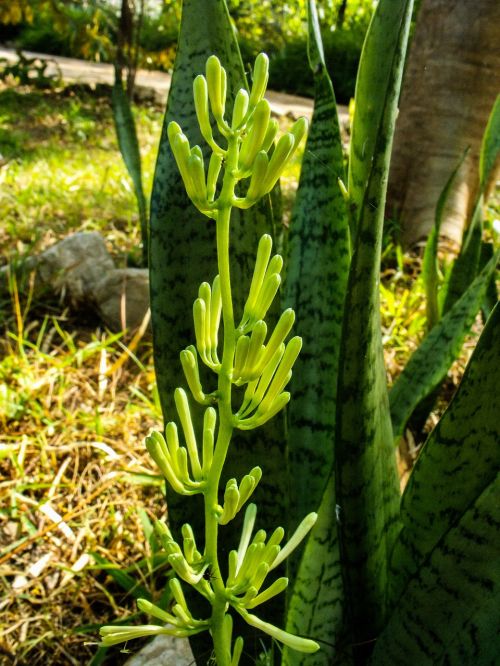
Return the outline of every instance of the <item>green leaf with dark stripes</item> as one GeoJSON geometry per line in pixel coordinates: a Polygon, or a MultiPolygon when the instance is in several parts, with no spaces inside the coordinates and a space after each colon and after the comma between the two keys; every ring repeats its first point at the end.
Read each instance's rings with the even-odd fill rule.
{"type": "MultiPolygon", "coordinates": [[[[207,160],[209,153],[198,126],[193,99],[192,87],[195,76],[205,72],[205,62],[211,54],[217,55],[227,72],[229,109],[239,88],[247,87],[238,47],[225,2],[221,0],[184,0],[178,48],[155,172],[151,205],[150,232],[150,283],[155,366],[163,413],[166,420],[176,420],[173,393],[177,386],[186,386],[179,359],[179,352],[195,340],[192,318],[192,306],[202,281],[211,282],[217,273],[215,227],[213,222],[199,213],[188,199],[168,143],[167,126],[171,120],[177,121],[193,145],[200,145],[207,160]]],[[[240,431],[234,436],[221,483],[222,487],[229,478],[241,479],[258,462],[263,470],[263,477],[254,495],[259,510],[258,523],[268,529],[280,525],[287,514],[287,485],[284,425],[284,418],[277,417],[255,431],[240,431]]],[[[236,320],[240,318],[254,266],[258,242],[262,234],[272,232],[273,221],[268,200],[246,211],[234,210],[231,222],[231,278],[236,320]]],[[[189,522],[198,536],[204,532],[203,506],[199,496],[187,499],[172,492],[168,494],[169,514],[173,531],[176,535],[182,523],[189,522]]],[[[238,545],[242,522],[234,520],[220,532],[220,562],[227,561],[227,552],[238,545]]],[[[281,613],[283,597],[279,595],[266,608],[270,614],[265,618],[279,626],[283,624],[281,613]]],[[[215,376],[207,372],[201,379],[207,394],[216,388],[215,376]]],[[[251,653],[261,650],[260,638],[254,640],[245,638],[245,650],[251,653]]],[[[197,405],[191,404],[193,417],[201,421],[197,405]]]]}
{"type": "Polygon", "coordinates": [[[385,623],[387,610],[386,600],[388,559],[399,530],[399,490],[382,348],[380,315],[379,274],[386,188],[396,113],[413,3],[381,0],[377,6],[366,37],[358,75],[351,155],[350,184],[355,208],[358,212],[356,226],[358,230],[350,269],[343,325],[339,373],[335,459],[336,477],[336,500],[342,514],[339,526],[346,608],[352,633],[352,643],[357,645],[360,656],[371,649],[373,640],[385,623]],[[364,140],[369,146],[363,150],[364,140]]]}
{"type": "Polygon", "coordinates": [[[296,362],[291,383],[292,402],[288,417],[288,440],[291,482],[290,487],[291,522],[298,522],[305,514],[318,509],[333,462],[333,443],[335,428],[336,387],[342,318],[349,263],[349,249],[347,207],[338,184],[339,179],[345,180],[341,139],[334,92],[324,63],[321,40],[314,2],[309,2],[309,59],[315,82],[315,106],[304,154],[299,185],[291,219],[288,246],[287,276],[284,296],[285,304],[296,311],[295,333],[303,337],[303,348],[296,362]]]}
{"type": "Polygon", "coordinates": [[[500,567],[498,563],[498,540],[500,532],[500,477],[493,480],[440,539],[416,573],[412,577],[400,598],[398,605],[386,628],[377,641],[374,654],[370,663],[374,666],[392,664],[417,664],[421,666],[479,664],[496,664],[499,656],[498,611],[500,600],[500,567]],[[484,645],[479,642],[491,639],[494,643],[484,645]],[[482,661],[476,661],[476,655],[482,655],[482,661]],[[492,661],[488,660],[488,653],[494,657],[492,661]],[[484,606],[491,612],[486,614],[484,606]]]}
{"type": "Polygon", "coordinates": [[[480,155],[480,165],[479,165],[481,189],[483,192],[488,185],[491,173],[500,152],[500,94],[496,99],[488,120],[486,128],[483,137],[480,155]]]}
{"type": "Polygon", "coordinates": [[[457,522],[461,516],[497,475],[500,464],[500,449],[498,445],[500,433],[500,395],[498,388],[500,377],[500,308],[497,304],[487,323],[465,372],[458,390],[444,415],[429,437],[419,456],[402,499],[402,511],[403,529],[398,539],[393,558],[394,565],[400,573],[395,588],[401,588],[401,581],[409,580],[449,528],[457,522]]]}
{"type": "Polygon", "coordinates": [[[318,519],[308,539],[294,584],[293,591],[288,605],[287,620],[287,631],[314,639],[320,643],[321,649],[316,654],[306,656],[285,648],[283,654],[283,666],[329,666],[333,664],[339,666],[352,664],[352,656],[344,625],[344,600],[337,525],[338,518],[335,499],[334,476],[330,475],[318,513],[318,519]]]}
{"type": "Polygon", "coordinates": [[[483,228],[482,219],[482,196],[475,207],[471,223],[465,234],[460,252],[453,264],[446,284],[443,287],[443,298],[442,315],[446,314],[453,306],[466,290],[478,273],[483,228]]]}
{"type": "MultiPolygon", "coordinates": [[[[482,306],[482,310],[483,320],[486,321],[490,315],[498,300],[498,292],[496,282],[496,273],[494,273],[491,278],[488,284],[482,306]]],[[[493,242],[485,241],[481,242],[480,269],[482,270],[494,255],[495,250],[493,242]]]]}
{"type": "MultiPolygon", "coordinates": [[[[290,471],[290,498],[292,523],[321,505],[319,517],[302,557],[298,571],[293,560],[289,565],[289,574],[294,583],[288,607],[287,626],[289,631],[325,642],[321,651],[306,658],[308,664],[329,664],[339,638],[342,615],[342,590],[335,511],[335,494],[332,474],[338,358],[346,283],[349,264],[349,235],[346,205],[338,184],[338,179],[345,180],[342,147],[334,93],[325,65],[315,3],[310,1],[308,7],[308,55],[315,82],[315,106],[303,160],[300,181],[292,217],[289,238],[289,257],[285,296],[286,304],[296,311],[296,332],[303,337],[303,350],[295,365],[291,386],[293,400],[289,415],[288,439],[290,471]]],[[[303,663],[304,656],[285,648],[284,663],[291,664],[303,663]]]]}
{"type": "Polygon", "coordinates": [[[148,249],[147,205],[143,189],[141,161],[135,123],[131,108],[130,101],[124,89],[120,71],[115,67],[115,79],[112,91],[112,105],[114,122],[120,150],[125,164],[132,181],[137,202],[141,229],[141,235],[143,250],[143,264],[147,266],[148,249]]]}
{"type": "Polygon", "coordinates": [[[412,414],[419,405],[441,385],[450,367],[459,355],[465,338],[472,325],[484,299],[498,262],[498,252],[488,263],[453,307],[430,332],[413,354],[404,369],[395,382],[389,394],[392,424],[395,442],[397,442],[412,414]]]}
{"type": "Polygon", "coordinates": [[[422,265],[422,277],[426,294],[426,306],[427,330],[430,331],[436,324],[439,320],[440,316],[438,300],[438,290],[439,286],[438,271],[438,248],[440,231],[444,208],[447,202],[449,194],[455,180],[457,174],[463,163],[468,151],[468,148],[463,154],[456,167],[451,174],[442,191],[438,200],[435,213],[435,221],[426,243],[422,265]]]}

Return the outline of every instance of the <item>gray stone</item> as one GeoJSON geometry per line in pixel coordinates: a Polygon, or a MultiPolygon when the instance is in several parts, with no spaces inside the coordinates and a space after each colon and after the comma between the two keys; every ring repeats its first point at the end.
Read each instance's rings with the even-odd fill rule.
{"type": "Polygon", "coordinates": [[[147,269],[126,268],[110,270],[94,287],[92,293],[92,299],[101,318],[109,328],[116,331],[125,329],[132,330],[137,329],[148,315],[149,305],[149,277],[147,269]]]}
{"type": "Polygon", "coordinates": [[[49,287],[58,293],[74,307],[88,303],[92,298],[92,294],[96,284],[101,280],[103,275],[115,269],[114,261],[109,254],[102,238],[97,232],[78,232],[57,243],[41,254],[36,261],[37,280],[45,287],[49,287]]]}
{"type": "Polygon", "coordinates": [[[188,639],[184,638],[176,638],[164,635],[160,635],[155,638],[148,644],[125,662],[125,666],[192,666],[196,663],[190,648],[188,639]]]}

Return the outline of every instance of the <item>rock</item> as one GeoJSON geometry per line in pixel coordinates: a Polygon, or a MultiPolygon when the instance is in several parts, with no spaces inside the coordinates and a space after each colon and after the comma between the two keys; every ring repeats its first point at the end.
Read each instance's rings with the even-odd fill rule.
{"type": "Polygon", "coordinates": [[[41,254],[37,259],[36,264],[37,278],[44,286],[49,287],[64,297],[74,307],[88,304],[97,283],[101,280],[103,275],[115,269],[114,263],[106,248],[104,241],[97,232],[78,232],[57,243],[41,254]]]}
{"type": "Polygon", "coordinates": [[[110,270],[94,287],[92,293],[92,299],[101,318],[109,328],[116,331],[126,329],[133,330],[139,327],[148,313],[149,305],[149,277],[147,269],[126,268],[110,270]]]}
{"type": "Polygon", "coordinates": [[[176,638],[164,635],[159,635],[137,653],[125,662],[125,666],[191,666],[195,663],[193,655],[190,648],[188,639],[184,638],[176,638]]]}

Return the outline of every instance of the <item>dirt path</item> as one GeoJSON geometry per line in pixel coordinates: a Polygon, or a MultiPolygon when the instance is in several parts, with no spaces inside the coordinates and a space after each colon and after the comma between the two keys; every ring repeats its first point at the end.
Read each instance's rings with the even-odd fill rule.
{"type": "MultiPolygon", "coordinates": [[[[68,82],[91,84],[113,84],[113,66],[109,64],[91,62],[59,56],[54,56],[26,51],[22,51],[28,58],[35,57],[49,60],[56,63],[64,80],[68,82]]],[[[170,74],[157,71],[139,70],[136,79],[136,86],[139,96],[148,97],[153,97],[156,102],[165,105],[171,81],[170,74]]],[[[290,115],[294,118],[301,116],[311,117],[313,108],[313,100],[274,91],[268,91],[266,96],[270,103],[272,112],[277,115],[290,115]]],[[[0,46],[0,57],[12,62],[18,61],[15,49],[8,49],[0,46]]],[[[340,105],[338,109],[341,124],[345,124],[348,119],[348,108],[340,105]]],[[[57,69],[53,65],[47,69],[47,74],[54,73],[57,69]]]]}

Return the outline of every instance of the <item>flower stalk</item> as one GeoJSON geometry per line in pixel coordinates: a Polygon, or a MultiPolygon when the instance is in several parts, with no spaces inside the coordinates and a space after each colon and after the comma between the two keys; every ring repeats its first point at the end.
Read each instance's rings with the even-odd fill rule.
{"type": "Polygon", "coordinates": [[[138,600],[139,609],[161,621],[166,626],[102,627],[102,644],[110,645],[138,636],[166,633],[185,637],[209,629],[218,666],[237,666],[243,647],[242,637],[233,638],[231,608],[253,626],[300,652],[313,652],[320,648],[315,641],[291,635],[247,612],[282,592],[288,586],[288,578],[277,578],[261,591],[269,573],[299,545],[317,520],[314,512],[304,519],[285,547],[280,546],[285,531],[279,526],[268,539],[264,529],[253,533],[257,509],[255,504],[247,504],[239,547],[229,555],[227,580],[222,577],[218,551],[219,528],[230,522],[249,500],[263,473],[256,465],[241,480],[229,479],[223,492],[219,483],[235,429],[256,429],[285,407],[291,395],[284,390],[292,375],[292,368],[301,348],[299,336],[285,342],[294,322],[293,310],[286,310],[269,336],[264,318],[281,284],[282,257],[272,254],[272,240],[267,234],[259,240],[255,267],[241,321],[236,327],[230,276],[230,224],[232,207],[248,208],[273,188],[307,130],[307,121],[301,117],[285,135],[280,138],[269,157],[278,126],[264,97],[268,78],[268,58],[262,53],[256,59],[251,93],[239,90],[229,121],[225,119],[227,74],[216,56],[208,58],[205,76],[196,76],[193,87],[195,107],[201,133],[213,152],[207,168],[200,147],[191,147],[179,124],[172,122],[168,128],[169,141],[188,195],[196,208],[215,221],[218,272],[211,284],[204,282],[192,307],[196,342],[181,352],[180,359],[193,399],[206,407],[201,442],[195,433],[187,393],[179,387],[174,394],[184,445],[175,422],[167,423],[164,436],[155,431],[146,438],[146,447],[173,490],[184,495],[203,494],[205,525],[203,553],[198,550],[192,528],[185,524],[182,529],[183,543],[177,543],[164,523],[156,521],[156,533],[176,576],[169,582],[175,603],[168,613],[145,600],[138,600]],[[211,603],[211,617],[201,620],[192,618],[179,581],[189,584],[211,603]],[[201,361],[217,375],[217,385],[209,392],[202,386],[198,366],[201,361]],[[233,407],[240,394],[233,395],[233,388],[246,386],[239,409],[233,407]],[[244,197],[235,194],[239,181],[249,182],[244,197]],[[222,353],[219,357],[219,328],[221,317],[223,325],[222,353]],[[215,137],[209,111],[221,138],[215,137]]]}

